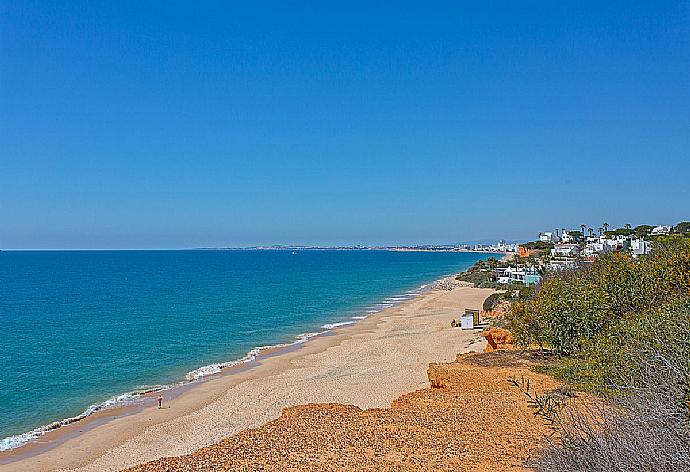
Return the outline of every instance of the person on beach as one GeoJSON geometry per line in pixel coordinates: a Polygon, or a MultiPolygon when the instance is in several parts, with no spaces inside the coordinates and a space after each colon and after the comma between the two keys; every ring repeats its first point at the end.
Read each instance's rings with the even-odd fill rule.
{"type": "Polygon", "coordinates": [[[157,399],[158,403],[158,409],[161,409],[162,407],[162,403],[163,399],[162,395],[159,395],[157,399]]]}

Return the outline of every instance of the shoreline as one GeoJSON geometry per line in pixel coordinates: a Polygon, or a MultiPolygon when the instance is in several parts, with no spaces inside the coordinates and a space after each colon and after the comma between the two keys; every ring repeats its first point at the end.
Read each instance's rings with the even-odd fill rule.
{"type": "Polygon", "coordinates": [[[368,316],[355,316],[346,321],[322,325],[323,331],[315,333],[306,333],[297,337],[293,342],[254,348],[241,359],[208,366],[203,366],[187,374],[187,380],[172,385],[153,388],[143,394],[136,394],[136,402],[118,404],[114,407],[97,408],[88,415],[83,415],[53,423],[62,426],[57,428],[43,427],[46,432],[19,447],[0,452],[0,468],[23,462],[29,459],[46,454],[60,447],[66,442],[109,423],[140,413],[151,406],[157,393],[166,392],[164,396],[174,398],[214,380],[228,376],[243,375],[259,367],[270,358],[295,352],[321,339],[339,335],[343,332],[365,330],[367,326],[388,312],[423,297],[434,289],[439,282],[456,276],[452,274],[428,283],[413,291],[408,291],[403,295],[387,297],[377,305],[382,305],[382,309],[374,313],[369,310],[362,309],[362,315],[366,311],[368,316]]]}
{"type": "Polygon", "coordinates": [[[449,274],[403,293],[390,296],[361,310],[363,315],[352,316],[347,320],[328,323],[319,326],[319,331],[301,333],[294,336],[292,341],[253,347],[243,356],[232,360],[203,365],[186,373],[184,378],[169,384],[152,386],[123,393],[91,405],[77,415],[56,420],[29,431],[0,439],[0,446],[5,441],[17,441],[18,445],[0,449],[0,467],[4,462],[4,454],[30,447],[32,443],[48,434],[57,432],[66,427],[100,417],[117,417],[129,415],[128,410],[140,409],[148,404],[147,399],[164,392],[175,395],[176,390],[187,388],[214,376],[234,372],[240,368],[249,369],[257,365],[260,359],[278,354],[284,350],[292,350],[316,337],[327,335],[334,330],[355,324],[381,312],[421,295],[432,286],[458,274],[449,274]]]}
{"type": "Polygon", "coordinates": [[[130,410],[139,410],[146,407],[154,396],[167,392],[168,395],[176,396],[178,390],[188,388],[219,375],[235,373],[239,370],[250,369],[258,365],[260,360],[279,354],[283,351],[297,349],[303,344],[317,337],[327,335],[334,330],[353,325],[390,308],[422,295],[426,288],[452,276],[448,275],[430,283],[424,284],[414,291],[410,290],[403,294],[384,298],[382,302],[376,303],[370,306],[382,306],[377,310],[365,310],[366,315],[352,317],[350,320],[322,324],[319,331],[301,333],[293,337],[294,341],[253,347],[242,357],[232,360],[203,365],[186,373],[185,378],[170,384],[152,386],[145,389],[129,391],[112,397],[99,403],[92,404],[76,416],[56,420],[27,432],[1,438],[0,443],[17,441],[18,445],[0,449],[0,467],[6,462],[5,456],[13,452],[18,453],[25,449],[36,449],[33,443],[47,435],[58,433],[64,428],[74,425],[111,417],[117,418],[131,414],[130,410]]]}

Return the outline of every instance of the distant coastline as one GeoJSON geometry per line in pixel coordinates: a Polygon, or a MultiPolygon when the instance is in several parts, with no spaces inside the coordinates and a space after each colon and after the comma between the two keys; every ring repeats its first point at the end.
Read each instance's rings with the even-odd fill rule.
{"type": "Polygon", "coordinates": [[[271,246],[229,247],[204,247],[194,248],[191,250],[216,251],[381,251],[404,252],[452,252],[475,253],[510,253],[515,251],[500,249],[493,245],[488,245],[481,247],[476,247],[481,245],[475,245],[471,248],[454,245],[430,245],[408,246],[292,246],[275,245],[271,246]]]}

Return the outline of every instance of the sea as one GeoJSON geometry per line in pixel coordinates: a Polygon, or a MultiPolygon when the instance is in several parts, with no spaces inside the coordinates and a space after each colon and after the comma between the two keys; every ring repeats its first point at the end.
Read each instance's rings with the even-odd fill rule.
{"type": "Polygon", "coordinates": [[[232,365],[253,360],[263,347],[305,343],[309,338],[352,323],[415,296],[440,277],[463,270],[495,254],[459,252],[409,252],[366,250],[190,250],[178,251],[0,251],[0,451],[16,447],[44,434],[47,429],[78,420],[100,409],[137,401],[141,393],[197,380],[232,365]]]}

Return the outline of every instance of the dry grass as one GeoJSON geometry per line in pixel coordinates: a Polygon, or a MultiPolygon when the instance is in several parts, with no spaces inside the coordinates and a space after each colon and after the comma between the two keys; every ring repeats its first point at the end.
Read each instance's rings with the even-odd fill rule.
{"type": "Polygon", "coordinates": [[[690,366],[685,358],[674,355],[663,354],[657,351],[641,355],[638,369],[624,384],[616,386],[622,391],[621,396],[606,400],[594,400],[561,410],[559,421],[559,439],[551,442],[531,465],[538,471],[549,472],[577,472],[646,471],[653,472],[690,471],[690,422],[688,417],[687,390],[690,366]]]}

